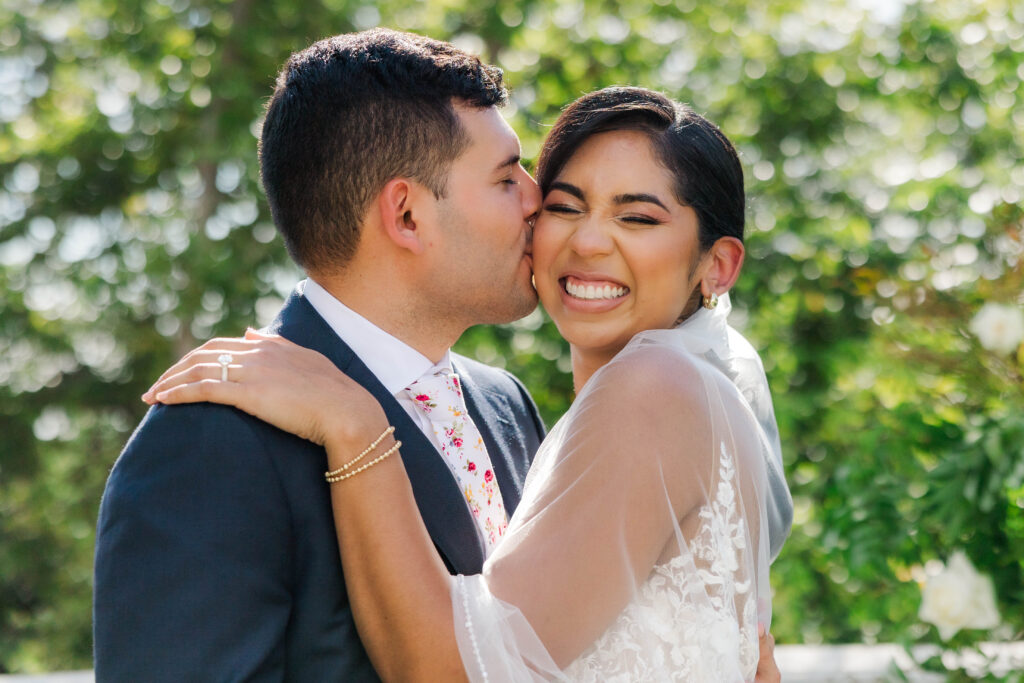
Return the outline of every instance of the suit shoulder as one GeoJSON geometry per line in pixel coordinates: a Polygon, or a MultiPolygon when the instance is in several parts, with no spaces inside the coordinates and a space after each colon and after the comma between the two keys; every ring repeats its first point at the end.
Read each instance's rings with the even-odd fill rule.
{"type": "Polygon", "coordinates": [[[156,488],[174,487],[183,490],[224,485],[228,482],[246,481],[265,490],[279,490],[281,474],[270,453],[282,449],[274,447],[289,437],[271,426],[232,407],[205,403],[173,406],[153,406],[128,441],[114,465],[108,480],[105,497],[130,492],[140,493],[156,488]]]}
{"type": "MultiPolygon", "coordinates": [[[[210,403],[197,403],[177,405],[154,405],[147,413],[126,444],[124,451],[141,447],[157,447],[161,450],[172,448],[198,447],[202,450],[224,450],[225,446],[248,447],[265,439],[267,431],[274,429],[267,424],[233,407],[210,403]]],[[[235,448],[226,448],[229,452],[235,448]]]]}

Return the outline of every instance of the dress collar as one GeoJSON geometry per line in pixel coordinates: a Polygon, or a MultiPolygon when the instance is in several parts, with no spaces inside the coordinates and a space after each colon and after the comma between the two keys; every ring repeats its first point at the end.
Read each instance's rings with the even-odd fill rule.
{"type": "Polygon", "coordinates": [[[691,353],[702,355],[710,352],[724,359],[730,356],[730,328],[728,324],[728,316],[732,309],[728,293],[719,298],[719,304],[711,310],[700,307],[688,318],[674,328],[645,330],[637,334],[633,339],[640,340],[660,341],[683,345],[691,353]]]}

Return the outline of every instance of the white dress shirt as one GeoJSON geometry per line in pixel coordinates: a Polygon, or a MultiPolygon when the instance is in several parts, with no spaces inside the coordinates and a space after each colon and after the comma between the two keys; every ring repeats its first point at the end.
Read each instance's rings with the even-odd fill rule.
{"type": "Polygon", "coordinates": [[[299,285],[304,296],[342,341],[346,343],[359,358],[395,398],[433,445],[440,455],[441,448],[428,417],[417,408],[405,388],[428,372],[444,370],[452,371],[450,351],[446,351],[440,361],[436,364],[414,349],[377,326],[342,303],[312,279],[308,278],[299,285]]]}

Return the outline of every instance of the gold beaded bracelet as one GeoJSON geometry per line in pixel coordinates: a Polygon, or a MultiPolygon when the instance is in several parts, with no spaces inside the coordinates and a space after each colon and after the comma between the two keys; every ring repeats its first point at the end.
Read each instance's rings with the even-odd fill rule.
{"type": "Polygon", "coordinates": [[[381,455],[374,459],[348,473],[335,475],[326,479],[328,483],[335,483],[350,478],[375,465],[387,458],[399,450],[402,444],[401,440],[397,440],[393,446],[381,455]]]}
{"type": "Polygon", "coordinates": [[[347,463],[343,464],[340,468],[332,471],[325,472],[325,477],[329,479],[343,473],[362,459],[376,448],[388,435],[392,434],[395,430],[394,426],[389,426],[384,432],[355,458],[347,463]]]}

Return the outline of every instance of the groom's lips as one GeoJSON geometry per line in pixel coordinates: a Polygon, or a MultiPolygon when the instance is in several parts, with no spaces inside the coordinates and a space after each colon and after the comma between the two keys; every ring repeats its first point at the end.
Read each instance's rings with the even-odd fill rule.
{"type": "Polygon", "coordinates": [[[524,245],[522,260],[526,261],[531,273],[533,272],[533,268],[532,241],[532,230],[527,236],[525,246],[524,245]]]}

